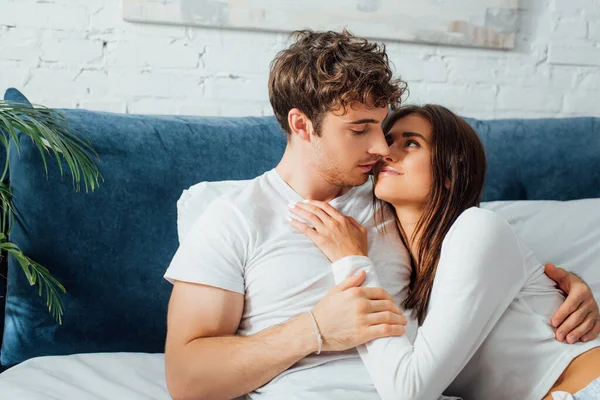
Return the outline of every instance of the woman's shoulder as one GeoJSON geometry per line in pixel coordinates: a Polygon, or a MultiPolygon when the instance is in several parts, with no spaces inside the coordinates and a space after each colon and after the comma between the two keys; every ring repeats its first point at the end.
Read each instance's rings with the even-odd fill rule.
{"type": "Polygon", "coordinates": [[[460,270],[469,276],[486,276],[504,274],[510,274],[512,279],[521,279],[524,268],[523,248],[517,235],[510,224],[502,217],[494,212],[476,207],[472,207],[464,211],[457,219],[444,239],[442,246],[442,252],[451,259],[461,260],[460,270]],[[489,268],[489,264],[497,263],[499,259],[503,268],[489,268]],[[469,263],[467,260],[474,261],[469,263]]]}
{"type": "Polygon", "coordinates": [[[515,233],[512,227],[507,220],[495,212],[477,207],[471,207],[461,213],[452,226],[448,233],[447,238],[453,235],[462,234],[472,235],[475,238],[482,239],[486,238],[490,239],[497,239],[505,237],[514,237],[515,233]]]}

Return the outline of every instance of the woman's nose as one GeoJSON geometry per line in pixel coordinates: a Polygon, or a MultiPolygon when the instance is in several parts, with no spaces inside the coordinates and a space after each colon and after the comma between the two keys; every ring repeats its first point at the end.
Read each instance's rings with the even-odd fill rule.
{"type": "Polygon", "coordinates": [[[383,158],[384,161],[388,163],[393,163],[397,161],[396,157],[394,157],[393,153],[390,152],[389,154],[384,157],[383,158]]]}

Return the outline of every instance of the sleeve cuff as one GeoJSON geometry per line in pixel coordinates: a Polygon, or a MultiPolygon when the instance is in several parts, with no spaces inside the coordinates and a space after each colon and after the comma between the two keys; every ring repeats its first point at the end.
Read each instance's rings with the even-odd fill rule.
{"type": "Polygon", "coordinates": [[[237,293],[245,294],[244,284],[239,282],[232,282],[232,281],[220,278],[203,276],[204,274],[198,272],[196,273],[182,273],[169,268],[164,275],[164,278],[168,281],[173,284],[177,281],[200,284],[218,288],[237,293]]]}
{"type": "Polygon", "coordinates": [[[331,264],[333,274],[336,284],[338,284],[348,277],[355,274],[361,270],[365,269],[368,275],[373,266],[372,262],[369,257],[363,256],[348,256],[337,261],[331,264]]]}

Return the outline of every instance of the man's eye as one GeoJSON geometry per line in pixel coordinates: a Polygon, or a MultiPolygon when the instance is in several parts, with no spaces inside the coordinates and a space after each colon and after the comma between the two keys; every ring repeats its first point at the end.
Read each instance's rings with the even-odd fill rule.
{"type": "Polygon", "coordinates": [[[365,133],[366,132],[366,128],[364,129],[359,131],[355,130],[350,130],[356,135],[361,135],[365,133]]]}

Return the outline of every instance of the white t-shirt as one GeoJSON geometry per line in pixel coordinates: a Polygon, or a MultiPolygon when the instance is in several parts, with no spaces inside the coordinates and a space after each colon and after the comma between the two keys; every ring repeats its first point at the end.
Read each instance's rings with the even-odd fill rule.
{"type": "MultiPolygon", "coordinates": [[[[238,335],[250,335],[284,322],[313,308],[335,284],[330,262],[306,236],[296,231],[288,222],[289,211],[288,204],[304,200],[275,171],[271,170],[231,193],[223,196],[211,203],[195,223],[177,251],[164,278],[208,285],[244,294],[245,304],[238,335]]],[[[355,348],[348,351],[310,355],[249,396],[256,399],[335,399],[380,399],[373,383],[355,348]]],[[[408,255],[398,236],[377,233],[372,216],[372,184],[370,180],[366,185],[354,188],[329,203],[339,211],[354,218],[369,230],[369,252],[377,261],[377,272],[386,290],[399,302],[405,296],[410,274],[408,255]]]]}
{"type": "MultiPolygon", "coordinates": [[[[584,352],[600,345],[599,339],[586,343],[566,344],[557,341],[550,320],[565,298],[544,272],[544,268],[530,250],[526,248],[508,223],[494,212],[477,208],[471,208],[462,213],[445,237],[433,287],[427,317],[414,338],[415,323],[408,324],[411,333],[403,337],[379,339],[359,347],[359,351],[383,399],[424,400],[434,399],[448,387],[447,393],[467,399],[504,399],[539,400],[547,393],[571,361],[584,352]]],[[[379,287],[385,280],[378,276],[377,262],[366,257],[348,257],[332,264],[336,283],[361,269],[367,270],[367,286],[379,287]]]]}

